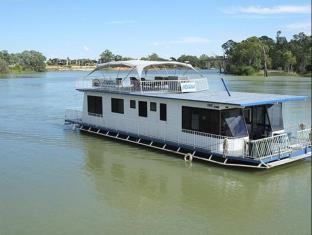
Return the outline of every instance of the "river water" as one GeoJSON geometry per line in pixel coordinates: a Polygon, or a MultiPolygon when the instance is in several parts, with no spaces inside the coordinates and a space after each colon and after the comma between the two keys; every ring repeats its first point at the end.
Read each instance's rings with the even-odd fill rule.
{"type": "MultiPolygon", "coordinates": [[[[74,90],[74,80],[86,74],[85,72],[50,72],[39,74],[32,74],[0,78],[0,235],[15,234],[189,234],[311,234],[311,159],[267,171],[250,171],[225,168],[201,163],[185,164],[183,160],[167,154],[88,135],[80,134],[64,126],[64,109],[69,108],[81,108],[82,94],[74,90]]],[[[231,90],[299,95],[311,95],[311,82],[309,78],[274,77],[267,79],[259,77],[243,77],[225,76],[231,90]]],[[[309,99],[307,102],[294,102],[284,105],[285,127],[295,125],[300,122],[311,123],[311,107],[309,99]]],[[[207,71],[212,89],[220,85],[217,72],[207,71]]]]}

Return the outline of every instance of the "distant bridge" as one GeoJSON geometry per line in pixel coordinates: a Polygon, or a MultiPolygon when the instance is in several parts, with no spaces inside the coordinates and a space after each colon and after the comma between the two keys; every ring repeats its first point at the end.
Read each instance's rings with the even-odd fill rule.
{"type": "Polygon", "coordinates": [[[220,73],[224,72],[224,71],[226,64],[226,60],[223,56],[219,56],[214,58],[210,58],[206,60],[205,61],[205,68],[211,69],[212,68],[218,68],[220,73]]]}

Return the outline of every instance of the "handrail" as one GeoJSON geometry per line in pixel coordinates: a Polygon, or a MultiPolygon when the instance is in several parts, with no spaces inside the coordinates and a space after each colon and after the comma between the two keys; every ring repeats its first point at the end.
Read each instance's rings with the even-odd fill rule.
{"type": "MultiPolygon", "coordinates": [[[[168,127],[160,122],[156,130],[149,120],[135,120],[129,119],[126,123],[124,117],[115,116],[110,118],[109,117],[105,118],[98,115],[97,116],[91,115],[90,118],[94,118],[95,122],[101,124],[99,126],[121,132],[128,132],[139,136],[143,136],[162,140],[165,142],[174,142],[181,146],[185,145],[197,149],[202,149],[226,156],[243,157],[259,160],[274,157],[279,157],[284,154],[291,152],[293,147],[291,144],[287,133],[255,140],[249,140],[248,136],[244,137],[230,137],[191,130],[172,127],[168,127]]],[[[298,142],[301,148],[311,145],[311,129],[307,129],[298,131],[298,142]]],[[[75,110],[66,110],[65,115],[65,121],[69,121],[82,124],[82,112],[75,110]]]]}
{"type": "Polygon", "coordinates": [[[239,139],[243,137],[232,137],[220,135],[208,133],[192,130],[186,129],[182,129],[182,132],[195,134],[197,135],[209,137],[214,138],[226,139],[224,138],[231,139],[239,139]]]}
{"type": "Polygon", "coordinates": [[[230,155],[231,156],[244,156],[245,148],[244,150],[245,144],[245,142],[248,137],[231,137],[214,134],[207,133],[191,130],[182,129],[182,132],[189,134],[191,134],[190,138],[186,138],[185,144],[192,145],[195,147],[208,150],[212,152],[224,155],[225,157],[230,155]]]}
{"type": "Polygon", "coordinates": [[[312,128],[307,128],[309,129],[305,129],[297,131],[297,144],[304,146],[311,146],[312,138],[312,128]]]}
{"type": "Polygon", "coordinates": [[[276,156],[291,151],[289,139],[287,134],[285,132],[284,134],[276,135],[277,136],[268,137],[256,140],[252,140],[247,143],[246,154],[246,156],[252,158],[259,159],[276,156]]]}
{"type": "Polygon", "coordinates": [[[171,92],[175,93],[190,92],[206,90],[209,88],[208,83],[206,78],[201,78],[199,79],[194,79],[172,80],[158,80],[136,81],[132,81],[128,84],[124,84],[120,81],[103,79],[83,80],[78,80],[76,83],[76,89],[90,89],[107,91],[128,92],[139,92],[137,91],[144,92],[171,92]],[[183,84],[187,85],[191,85],[191,89],[188,87],[186,90],[183,84]]]}
{"type": "MultiPolygon", "coordinates": [[[[95,123],[101,123],[99,126],[121,132],[128,132],[139,136],[143,136],[162,140],[166,142],[174,142],[179,145],[183,145],[191,147],[195,149],[198,148],[210,151],[215,153],[222,154],[224,153],[224,141],[227,141],[227,155],[236,156],[243,156],[244,152],[244,145],[246,137],[241,138],[221,136],[221,135],[212,134],[191,130],[176,128],[172,127],[168,127],[159,123],[159,127],[155,129],[149,120],[136,120],[128,119],[129,122],[124,122],[124,118],[115,116],[113,120],[108,118],[107,119],[100,116],[92,116],[89,118],[96,118],[95,123]]],[[[75,110],[66,110],[65,115],[65,121],[82,124],[82,112],[75,110]]]]}

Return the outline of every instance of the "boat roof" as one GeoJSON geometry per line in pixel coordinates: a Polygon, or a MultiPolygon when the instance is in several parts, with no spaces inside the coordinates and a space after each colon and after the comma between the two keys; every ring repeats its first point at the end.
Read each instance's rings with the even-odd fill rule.
{"type": "MultiPolygon", "coordinates": [[[[94,88],[82,88],[76,90],[83,91],[103,92],[110,93],[117,93],[121,94],[142,96],[159,98],[201,102],[225,104],[245,107],[250,106],[260,105],[267,104],[271,104],[290,101],[303,100],[307,99],[309,97],[305,96],[282,95],[276,94],[255,93],[237,92],[232,92],[230,97],[227,92],[223,91],[216,91],[208,90],[193,92],[186,93],[160,92],[155,91],[147,92],[139,92],[141,91],[131,92],[110,91],[94,88]]],[[[101,64],[98,64],[96,69],[90,73],[103,68],[114,67],[126,67],[136,69],[140,77],[139,78],[140,80],[143,71],[145,68],[151,66],[174,65],[188,68],[198,72],[197,70],[193,68],[190,64],[183,63],[175,61],[156,61],[134,60],[130,60],[126,61],[114,61],[101,64]]]]}
{"type": "Polygon", "coordinates": [[[128,60],[126,61],[113,61],[105,63],[98,64],[97,66],[90,74],[97,70],[110,67],[126,67],[136,69],[137,73],[141,76],[144,69],[150,66],[156,66],[154,67],[165,65],[174,65],[191,69],[197,71],[192,65],[185,63],[174,61],[156,61],[136,60],[128,60]]]}
{"type": "Polygon", "coordinates": [[[187,101],[205,102],[207,103],[224,104],[245,107],[252,106],[268,104],[281,103],[291,101],[301,101],[306,100],[310,97],[306,96],[283,95],[279,94],[256,93],[240,92],[230,92],[231,96],[230,97],[226,91],[218,91],[214,92],[210,90],[206,90],[202,91],[185,93],[147,92],[139,92],[141,91],[133,92],[129,92],[109,91],[100,89],[89,88],[79,89],[76,90],[83,91],[97,92],[114,93],[126,95],[132,95],[145,97],[149,97],[180,100],[187,101]]]}
{"type": "Polygon", "coordinates": [[[236,92],[232,92],[230,97],[226,92],[222,91],[218,92],[214,92],[207,90],[203,91],[190,93],[143,93],[138,92],[130,93],[141,96],[162,98],[171,99],[183,100],[188,101],[194,101],[215,103],[233,105],[241,106],[243,107],[259,105],[279,103],[283,102],[292,101],[305,100],[309,97],[305,96],[298,96],[288,95],[272,94],[258,93],[236,92]]]}

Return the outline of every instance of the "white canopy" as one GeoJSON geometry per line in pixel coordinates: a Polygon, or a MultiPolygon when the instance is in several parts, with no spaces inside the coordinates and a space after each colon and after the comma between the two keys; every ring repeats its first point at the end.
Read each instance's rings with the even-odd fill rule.
{"type": "Polygon", "coordinates": [[[175,65],[192,69],[196,71],[192,66],[192,65],[184,63],[173,61],[154,61],[136,60],[130,60],[126,61],[115,61],[99,64],[98,64],[96,69],[93,72],[100,69],[110,67],[127,67],[131,68],[136,69],[140,79],[142,77],[142,73],[145,68],[149,66],[153,66],[170,65],[175,65]]]}

